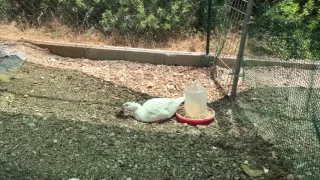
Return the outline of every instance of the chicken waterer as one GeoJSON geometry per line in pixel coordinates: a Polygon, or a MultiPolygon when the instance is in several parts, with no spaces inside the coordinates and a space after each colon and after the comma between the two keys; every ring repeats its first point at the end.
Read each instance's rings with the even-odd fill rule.
{"type": "Polygon", "coordinates": [[[178,121],[182,123],[185,123],[193,125],[207,125],[214,121],[215,114],[214,110],[208,107],[207,104],[206,89],[199,84],[196,80],[193,84],[186,89],[184,106],[182,106],[177,110],[176,115],[178,121]]]}

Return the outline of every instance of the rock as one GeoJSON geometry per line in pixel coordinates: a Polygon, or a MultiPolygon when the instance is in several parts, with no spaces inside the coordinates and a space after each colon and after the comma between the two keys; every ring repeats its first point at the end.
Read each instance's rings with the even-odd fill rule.
{"type": "Polygon", "coordinates": [[[230,109],[228,109],[226,113],[226,115],[232,115],[232,110],[230,109]]]}
{"type": "Polygon", "coordinates": [[[50,60],[51,62],[55,62],[57,60],[55,58],[51,58],[50,60]]]}
{"type": "Polygon", "coordinates": [[[155,86],[154,85],[152,82],[149,82],[147,86],[147,88],[151,88],[155,86]]]}
{"type": "Polygon", "coordinates": [[[294,176],[292,174],[288,174],[286,178],[288,180],[294,180],[294,176]]]}
{"type": "Polygon", "coordinates": [[[30,127],[35,127],[37,125],[33,122],[28,124],[30,127]]]}
{"type": "Polygon", "coordinates": [[[208,127],[204,125],[197,125],[197,129],[198,127],[201,131],[201,129],[206,129],[208,127]]]}
{"type": "Polygon", "coordinates": [[[168,137],[171,138],[175,138],[176,136],[176,134],[169,134],[168,137]]]}
{"type": "Polygon", "coordinates": [[[240,179],[242,180],[246,180],[247,178],[244,174],[240,174],[240,179]]]}
{"type": "Polygon", "coordinates": [[[124,164],[124,161],[120,160],[118,160],[119,165],[120,164],[124,164]]]}

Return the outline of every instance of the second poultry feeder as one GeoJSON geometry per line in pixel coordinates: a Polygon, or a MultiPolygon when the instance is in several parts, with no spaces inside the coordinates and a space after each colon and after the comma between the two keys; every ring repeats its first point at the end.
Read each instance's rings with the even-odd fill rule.
{"type": "Polygon", "coordinates": [[[186,123],[192,125],[207,125],[214,121],[214,118],[215,114],[214,110],[208,107],[207,108],[207,104],[206,89],[200,85],[196,80],[193,84],[193,85],[189,86],[186,90],[184,106],[182,106],[177,110],[176,115],[178,121],[182,123],[186,123]]]}

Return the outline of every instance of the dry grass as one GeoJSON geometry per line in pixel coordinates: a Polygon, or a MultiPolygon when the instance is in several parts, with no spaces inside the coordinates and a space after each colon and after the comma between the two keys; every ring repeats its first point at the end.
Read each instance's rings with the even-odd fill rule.
{"type": "MultiPolygon", "coordinates": [[[[145,35],[123,35],[115,34],[105,35],[93,28],[80,32],[62,24],[56,20],[55,21],[48,23],[48,25],[37,28],[29,27],[23,27],[15,22],[8,23],[6,22],[1,22],[0,27],[0,37],[15,40],[19,39],[47,41],[51,42],[68,43],[80,43],[92,45],[103,45],[118,46],[140,48],[156,49],[177,51],[198,52],[205,52],[206,44],[206,39],[205,34],[200,33],[187,35],[183,34],[178,35],[170,34],[156,41],[145,35]]],[[[236,55],[239,41],[239,36],[236,34],[229,33],[227,37],[225,47],[223,50],[223,55],[236,55]]],[[[217,42],[212,35],[211,42],[211,52],[215,51],[215,45],[217,42]]]]}
{"type": "Polygon", "coordinates": [[[92,28],[93,29],[84,30],[84,32],[80,32],[61,24],[57,21],[54,21],[46,26],[41,27],[37,28],[21,28],[14,22],[9,23],[1,22],[0,29],[0,37],[4,38],[15,39],[21,39],[49,41],[53,42],[68,43],[81,43],[93,45],[102,45],[119,46],[141,48],[162,49],[182,51],[201,52],[205,51],[205,37],[202,35],[190,35],[186,36],[182,35],[172,35],[169,40],[165,37],[160,42],[160,40],[156,42],[149,37],[139,35],[135,36],[129,35],[120,35],[115,33],[105,36],[100,32],[92,28]]]}

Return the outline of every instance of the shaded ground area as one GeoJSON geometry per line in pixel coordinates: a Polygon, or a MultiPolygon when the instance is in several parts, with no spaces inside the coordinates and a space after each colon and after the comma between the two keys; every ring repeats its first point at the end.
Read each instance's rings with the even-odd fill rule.
{"type": "Polygon", "coordinates": [[[118,115],[115,109],[124,102],[130,100],[136,100],[142,102],[151,96],[136,92],[75,70],[53,68],[27,62],[16,77],[10,82],[0,84],[0,142],[1,146],[0,155],[0,173],[2,178],[9,179],[67,179],[73,177],[84,179],[208,179],[273,179],[290,172],[290,165],[281,160],[281,156],[275,157],[271,154],[279,151],[274,146],[260,137],[250,122],[245,120],[246,116],[241,112],[236,104],[232,104],[226,99],[220,99],[210,104],[216,111],[217,122],[205,127],[196,127],[184,125],[173,120],[160,124],[147,124],[138,122],[130,118],[124,118],[118,115]],[[256,178],[251,178],[243,173],[240,164],[247,160],[251,168],[263,170],[263,167],[270,169],[268,173],[256,178]]]}
{"type": "Polygon", "coordinates": [[[259,133],[264,139],[268,140],[281,150],[281,154],[287,161],[292,163],[294,172],[298,179],[318,179],[320,176],[320,115],[320,74],[319,70],[304,70],[291,68],[271,67],[259,67],[255,68],[247,68],[245,81],[251,88],[240,93],[237,101],[239,105],[249,121],[254,124],[259,133]],[[287,79],[282,77],[290,77],[287,79]]]}

